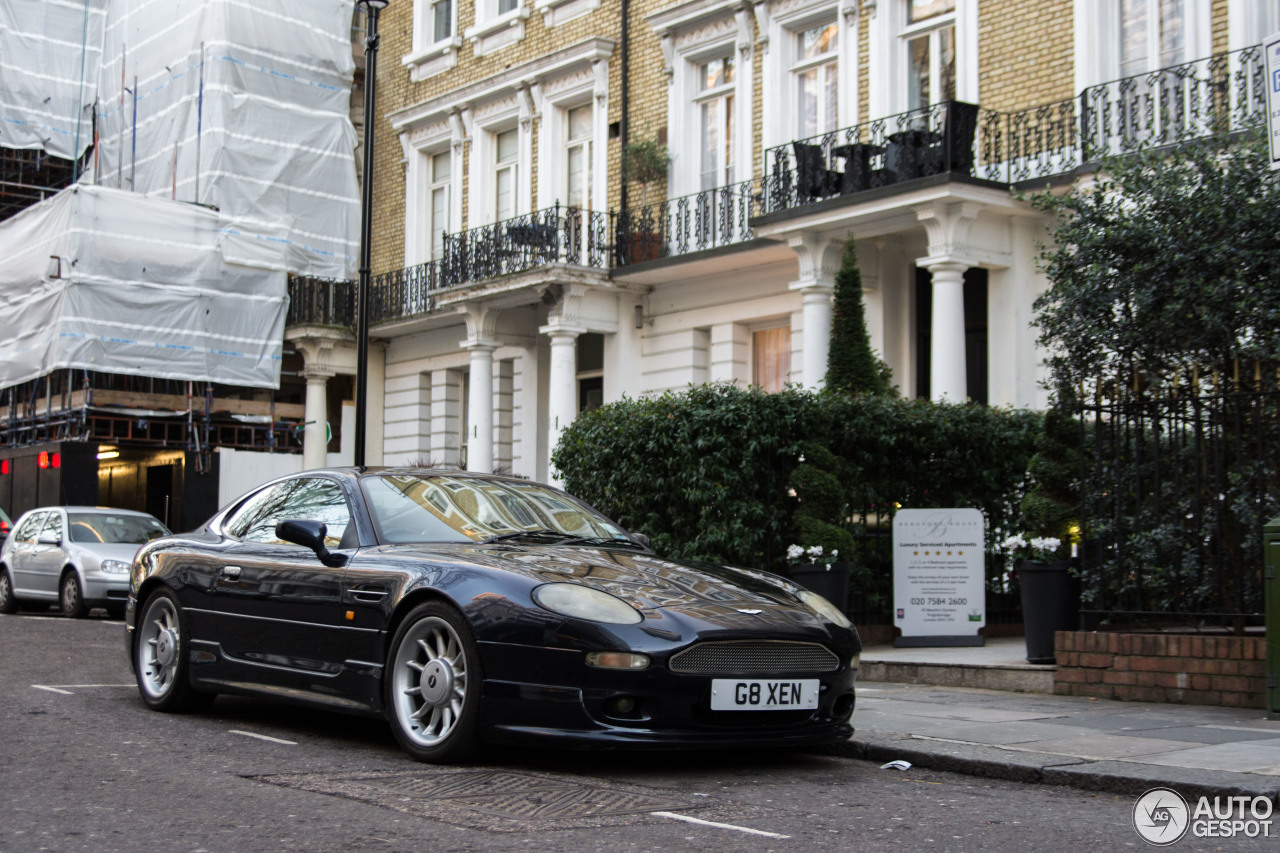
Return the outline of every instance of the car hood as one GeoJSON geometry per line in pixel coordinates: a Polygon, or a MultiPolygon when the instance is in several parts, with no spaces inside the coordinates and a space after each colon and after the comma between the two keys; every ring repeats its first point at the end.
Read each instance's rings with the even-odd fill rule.
{"type": "Polygon", "coordinates": [[[131,563],[134,557],[142,546],[135,543],[70,543],[69,551],[89,558],[99,563],[104,560],[116,560],[131,563]]]}
{"type": "MultiPolygon", "coordinates": [[[[497,545],[489,546],[463,546],[448,549],[450,557],[523,576],[537,583],[575,582],[612,594],[645,612],[649,620],[660,619],[662,612],[679,613],[719,627],[761,629],[765,624],[816,627],[826,624],[795,598],[799,588],[786,579],[761,571],[710,564],[669,561],[645,552],[573,545],[497,545]]],[[[443,549],[408,546],[392,546],[396,549],[412,549],[425,559],[444,556],[443,549]]]]}

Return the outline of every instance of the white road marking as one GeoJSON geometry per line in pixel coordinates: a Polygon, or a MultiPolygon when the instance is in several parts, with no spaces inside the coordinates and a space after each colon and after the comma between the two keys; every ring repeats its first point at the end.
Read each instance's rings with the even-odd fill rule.
{"type": "Polygon", "coordinates": [[[737,831],[754,835],[780,839],[789,839],[791,836],[724,823],[713,822],[671,812],[658,811],[650,813],[653,815],[699,825],[722,829],[737,831]]]}
{"type": "Polygon", "coordinates": [[[47,691],[64,695],[75,695],[72,691],[65,690],[50,686],[42,685],[32,685],[33,688],[47,691]]]}
{"type": "Polygon", "coordinates": [[[286,745],[297,745],[297,742],[276,738],[256,733],[240,730],[229,730],[230,733],[236,734],[261,740],[286,745]]]}
{"type": "Polygon", "coordinates": [[[136,687],[136,684],[129,683],[131,684],[74,684],[60,685],[61,687],[74,688],[132,688],[136,687]]]}

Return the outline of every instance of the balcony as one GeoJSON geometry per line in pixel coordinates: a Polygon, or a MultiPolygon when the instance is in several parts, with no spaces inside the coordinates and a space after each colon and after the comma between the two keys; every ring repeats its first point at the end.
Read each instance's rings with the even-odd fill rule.
{"type": "MultiPolygon", "coordinates": [[[[763,177],[610,214],[557,206],[445,237],[440,259],[375,276],[371,291],[371,322],[384,322],[433,312],[440,292],[561,262],[605,270],[748,244],[754,239],[753,222],[766,215],[775,218],[802,213],[812,205],[852,203],[888,188],[943,176],[1017,188],[1091,171],[1102,157],[1173,145],[1218,133],[1244,130],[1265,123],[1265,69],[1259,45],[1087,88],[1077,97],[1016,112],[999,112],[954,100],[767,149],[763,177]]],[[[289,323],[351,324],[354,315],[353,288],[338,282],[299,278],[291,280],[289,323]]]]}

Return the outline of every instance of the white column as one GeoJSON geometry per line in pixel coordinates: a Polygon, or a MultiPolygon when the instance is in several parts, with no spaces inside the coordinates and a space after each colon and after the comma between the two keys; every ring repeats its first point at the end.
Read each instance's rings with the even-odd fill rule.
{"type": "MultiPolygon", "coordinates": [[[[551,326],[542,328],[550,337],[550,359],[548,405],[548,434],[547,453],[553,452],[559,441],[561,434],[577,416],[577,387],[576,338],[585,330],[575,327],[551,326]]],[[[553,475],[551,479],[553,484],[562,485],[561,481],[553,475]]]]}
{"type": "Polygon", "coordinates": [[[832,301],[833,287],[829,285],[815,285],[802,288],[804,345],[802,358],[803,372],[802,380],[805,387],[816,390],[824,387],[830,344],[832,316],[832,301]]]}
{"type": "Polygon", "coordinates": [[[327,456],[327,380],[335,374],[333,372],[314,368],[304,368],[302,372],[306,380],[305,407],[304,411],[303,458],[304,469],[309,470],[326,467],[327,456]]]}
{"type": "Polygon", "coordinates": [[[824,387],[830,345],[834,276],[839,267],[843,250],[843,240],[837,240],[811,233],[800,233],[789,238],[788,243],[797,254],[799,278],[790,284],[789,289],[802,294],[802,352],[801,359],[802,375],[799,379],[805,387],[816,390],[824,387]]]}
{"type": "Polygon", "coordinates": [[[467,453],[468,470],[485,473],[493,473],[493,353],[496,348],[493,344],[470,343],[470,357],[467,453]]]}
{"type": "Polygon", "coordinates": [[[963,278],[967,265],[953,261],[928,265],[932,280],[930,387],[932,400],[962,403],[967,400],[965,322],[963,278]]]}

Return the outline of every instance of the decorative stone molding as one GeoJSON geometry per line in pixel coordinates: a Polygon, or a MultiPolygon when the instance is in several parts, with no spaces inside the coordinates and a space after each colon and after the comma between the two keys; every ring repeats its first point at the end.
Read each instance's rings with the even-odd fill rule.
{"type": "Polygon", "coordinates": [[[489,305],[471,302],[458,306],[458,310],[464,317],[469,337],[459,345],[466,349],[483,348],[495,349],[499,344],[496,333],[497,322],[500,311],[489,305]]]}
{"type": "Polygon", "coordinates": [[[821,236],[811,232],[806,232],[789,236],[788,244],[797,254],[800,275],[796,283],[792,285],[792,289],[815,284],[831,284],[840,265],[844,245],[844,241],[821,236]]]}
{"type": "Polygon", "coordinates": [[[474,45],[476,56],[482,56],[522,40],[525,34],[525,21],[530,15],[530,10],[521,5],[511,11],[471,27],[464,32],[464,36],[474,45]]]}
{"type": "MultiPolygon", "coordinates": [[[[916,208],[917,217],[926,230],[929,243],[928,258],[962,258],[971,253],[968,241],[970,228],[983,209],[983,205],[973,202],[939,203],[916,208]]],[[[920,266],[928,266],[923,260],[920,266]]]]}
{"type": "Polygon", "coordinates": [[[535,10],[541,12],[544,18],[544,22],[547,27],[555,27],[596,10],[601,7],[601,0],[535,0],[534,6],[535,10]]]}
{"type": "Polygon", "coordinates": [[[422,82],[456,67],[458,60],[458,53],[463,41],[457,36],[441,41],[424,50],[403,57],[401,62],[409,71],[411,82],[422,82]]]}

